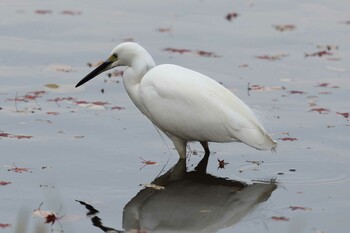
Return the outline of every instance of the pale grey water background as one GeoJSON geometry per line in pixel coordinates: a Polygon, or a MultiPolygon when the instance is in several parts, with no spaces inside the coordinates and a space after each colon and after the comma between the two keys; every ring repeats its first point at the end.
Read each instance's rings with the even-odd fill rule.
{"type": "MultiPolygon", "coordinates": [[[[124,40],[131,39],[143,45],[152,55],[157,63],[172,63],[185,66],[211,76],[233,91],[260,114],[266,126],[275,138],[296,137],[296,141],[280,141],[277,153],[257,151],[241,144],[210,144],[214,153],[210,156],[208,171],[212,175],[245,181],[275,177],[281,183],[268,200],[260,205],[238,223],[228,228],[223,227],[217,232],[348,232],[350,225],[350,190],[349,119],[336,113],[350,112],[350,43],[350,1],[330,1],[144,1],[5,1],[0,1],[0,128],[1,132],[13,135],[31,135],[32,139],[0,138],[0,181],[13,182],[0,188],[0,224],[12,224],[12,227],[0,228],[0,232],[14,232],[17,217],[23,207],[33,211],[44,201],[42,209],[57,211],[63,205],[60,215],[65,215],[67,219],[61,219],[62,226],[55,224],[53,229],[62,229],[66,232],[99,232],[85,216],[86,210],[75,199],[94,203],[105,225],[121,230],[123,208],[141,189],[140,184],[152,182],[170,157],[166,170],[176,163],[178,155],[166,138],[171,153],[153,126],[130,101],[119,78],[102,75],[81,88],[75,90],[74,85],[91,70],[86,63],[105,59],[113,47],[124,40]],[[110,102],[105,108],[85,108],[70,101],[54,102],[47,101],[59,97],[73,97],[79,100],[110,102]],[[332,50],[333,56],[305,58],[304,54],[319,51],[317,45],[337,45],[340,49],[332,50]],[[285,86],[285,90],[247,92],[247,83],[275,87],[285,86]],[[43,90],[47,93],[29,102],[8,100],[25,95],[29,92],[43,90]],[[278,32],[271,26],[277,24],[293,24],[297,28],[293,31],[278,32]],[[279,61],[258,60],[255,56],[289,54],[279,61]],[[167,47],[194,50],[188,54],[177,54],[164,51],[167,47]],[[18,167],[30,168],[32,172],[16,173],[7,169],[14,164],[18,167]],[[221,57],[202,57],[195,54],[197,50],[213,52],[221,57]],[[139,156],[159,163],[142,168],[139,156]],[[230,23],[224,18],[232,11],[240,15],[230,23]],[[217,158],[229,163],[225,169],[217,169],[217,158]],[[313,108],[330,109],[322,114],[309,111],[313,108]],[[51,83],[60,85],[56,90],[44,86],[51,83]],[[274,221],[274,217],[287,217],[290,221],[274,221]],[[73,69],[68,72],[56,71],[63,66],[73,69]],[[290,206],[306,207],[306,210],[290,210],[290,206]],[[258,166],[245,161],[264,161],[258,166]],[[290,94],[290,91],[303,91],[305,94],[290,94]],[[110,110],[114,106],[125,107],[121,110],[110,110]],[[316,87],[322,83],[329,83],[328,87],[316,87]],[[60,115],[48,115],[47,112],[58,112],[60,115]],[[160,28],[171,30],[160,33],[160,28]],[[36,11],[44,10],[44,15],[36,11]]],[[[189,169],[196,165],[202,155],[201,148],[197,143],[190,146],[200,153],[191,156],[188,162],[189,169]]],[[[30,217],[30,230],[35,222],[44,222],[39,217],[30,217]]]]}

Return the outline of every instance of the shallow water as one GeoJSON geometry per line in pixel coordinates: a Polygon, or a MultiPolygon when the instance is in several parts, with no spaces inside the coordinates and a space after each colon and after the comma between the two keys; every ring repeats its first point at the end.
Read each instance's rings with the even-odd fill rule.
{"type": "MultiPolygon", "coordinates": [[[[54,225],[44,224],[49,230],[69,232],[99,232],[86,215],[87,210],[76,199],[89,203],[100,212],[98,216],[105,226],[121,230],[123,226],[123,209],[139,193],[149,192],[139,184],[148,184],[176,164],[178,157],[170,141],[158,133],[153,126],[136,108],[128,98],[120,78],[102,75],[77,90],[73,86],[92,69],[86,64],[104,60],[115,45],[126,40],[133,40],[143,45],[152,55],[157,63],[174,63],[205,73],[220,82],[255,109],[263,122],[280,144],[276,153],[257,151],[239,143],[209,145],[212,151],[207,170],[209,175],[253,184],[258,181],[276,179],[279,187],[257,205],[252,199],[248,211],[235,215],[238,220],[231,225],[224,221],[228,214],[216,215],[208,214],[208,226],[199,223],[200,229],[183,227],[182,231],[215,232],[348,232],[350,215],[349,132],[349,93],[350,27],[349,2],[345,0],[333,1],[219,1],[90,1],[5,1],[0,2],[0,81],[0,144],[1,148],[0,173],[0,232],[14,232],[18,226],[17,217],[23,213],[29,212],[28,232],[33,232],[36,225],[45,222],[43,218],[30,214],[42,204],[38,215],[51,211],[56,212],[58,218],[54,225]],[[291,31],[277,31],[273,25],[294,25],[291,31]],[[163,50],[167,48],[192,50],[182,54],[163,50]],[[218,158],[228,163],[224,169],[218,169],[218,158]],[[228,21],[226,15],[237,11],[238,17],[228,21]],[[145,166],[141,158],[158,163],[145,166]],[[323,51],[320,56],[304,56],[323,51]],[[213,52],[205,56],[200,51],[213,52]]],[[[160,226],[159,217],[167,216],[165,210],[149,207],[147,214],[150,225],[145,225],[150,232],[160,226]]],[[[188,171],[192,171],[203,157],[202,147],[195,143],[190,145],[192,152],[187,161],[188,171]]],[[[219,192],[216,205],[203,194],[199,200],[215,209],[230,199],[219,192]]],[[[183,202],[163,195],[160,200],[171,208],[183,202]]],[[[192,211],[198,207],[192,197],[186,207],[192,211]]],[[[239,211],[239,202],[233,202],[228,211],[239,211]]],[[[182,189],[191,192],[191,187],[180,183],[182,189]]],[[[206,209],[199,209],[199,214],[211,213],[206,209]]]]}

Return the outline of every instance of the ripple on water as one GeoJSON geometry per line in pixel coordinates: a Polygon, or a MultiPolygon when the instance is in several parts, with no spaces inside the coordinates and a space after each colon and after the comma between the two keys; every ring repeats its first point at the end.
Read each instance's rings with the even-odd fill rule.
{"type": "Polygon", "coordinates": [[[323,184],[350,183],[350,174],[349,169],[346,165],[330,161],[275,161],[273,162],[266,162],[259,164],[249,164],[249,165],[240,167],[239,170],[247,179],[247,174],[253,180],[265,180],[268,178],[276,178],[276,181],[282,184],[297,184],[295,185],[303,184],[316,185],[323,184]],[[257,175],[259,176],[259,179],[256,179],[257,175]]]}

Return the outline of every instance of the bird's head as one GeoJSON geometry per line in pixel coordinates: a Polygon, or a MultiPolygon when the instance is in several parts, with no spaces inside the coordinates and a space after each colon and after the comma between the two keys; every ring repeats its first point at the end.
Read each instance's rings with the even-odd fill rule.
{"type": "Polygon", "coordinates": [[[143,54],[147,54],[149,56],[148,52],[142,47],[138,44],[133,42],[126,42],[120,44],[113,49],[110,55],[107,60],[106,60],[101,64],[82,79],[75,87],[78,87],[82,85],[95,77],[101,73],[118,66],[131,66],[133,62],[134,61],[135,61],[137,56],[139,56],[143,54]]]}

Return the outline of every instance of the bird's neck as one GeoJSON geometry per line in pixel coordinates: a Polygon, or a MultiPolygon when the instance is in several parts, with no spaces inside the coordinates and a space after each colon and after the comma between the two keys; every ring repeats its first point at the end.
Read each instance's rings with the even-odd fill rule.
{"type": "Polygon", "coordinates": [[[155,67],[155,63],[153,59],[149,54],[145,54],[145,56],[143,56],[137,59],[134,59],[131,65],[127,67],[123,74],[123,82],[126,90],[130,98],[131,98],[135,105],[136,105],[140,108],[138,105],[139,102],[138,99],[139,96],[138,91],[140,83],[145,74],[154,67],[155,67]]]}

